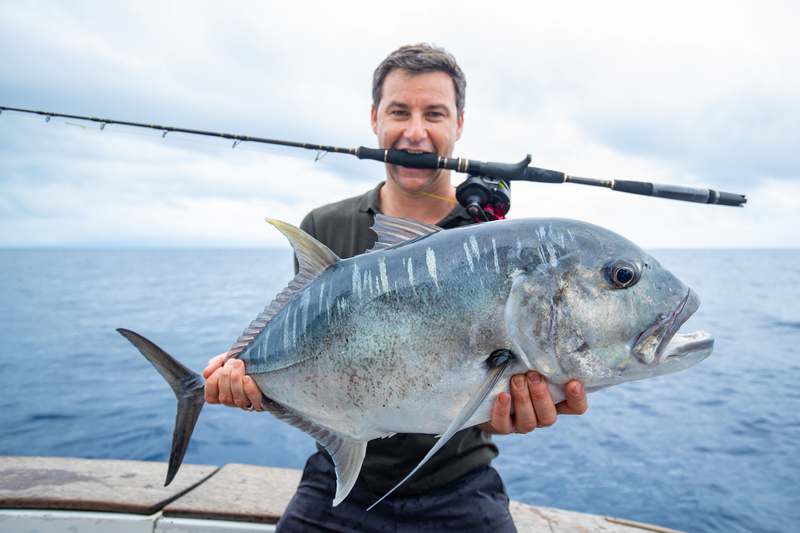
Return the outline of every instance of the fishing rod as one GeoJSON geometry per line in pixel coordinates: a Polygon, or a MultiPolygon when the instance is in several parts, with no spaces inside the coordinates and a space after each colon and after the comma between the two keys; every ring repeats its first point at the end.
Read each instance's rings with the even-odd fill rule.
{"type": "Polygon", "coordinates": [[[170,132],[176,132],[234,140],[232,148],[245,141],[313,150],[319,152],[355,155],[360,159],[368,159],[417,169],[443,169],[466,173],[470,176],[458,189],[457,198],[473,217],[481,214],[486,219],[502,218],[510,209],[509,187],[510,181],[523,181],[547,183],[573,183],[606,188],[616,191],[647,196],[699,203],[742,207],[748,201],[744,195],[713,190],[624,180],[602,180],[571,176],[563,172],[529,166],[531,155],[517,163],[484,162],[462,158],[448,158],[429,153],[414,153],[402,150],[359,147],[354,149],[249,136],[96,118],[21,109],[0,106],[0,114],[3,110],[42,115],[49,121],[52,116],[100,123],[101,130],[108,124],[113,124],[152,129],[162,131],[162,138],[170,132]]]}

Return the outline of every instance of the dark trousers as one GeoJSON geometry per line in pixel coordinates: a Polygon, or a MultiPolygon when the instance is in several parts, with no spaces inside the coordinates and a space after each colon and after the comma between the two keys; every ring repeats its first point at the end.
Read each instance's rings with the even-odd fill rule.
{"type": "Polygon", "coordinates": [[[332,502],[336,487],[334,466],[318,453],[311,456],[307,463],[298,489],[277,526],[278,533],[332,532],[386,532],[391,533],[448,531],[471,532],[515,533],[516,529],[508,509],[508,497],[501,479],[493,467],[484,468],[442,488],[418,495],[405,497],[389,497],[370,511],[365,510],[381,497],[357,483],[344,501],[334,508],[332,502]]]}

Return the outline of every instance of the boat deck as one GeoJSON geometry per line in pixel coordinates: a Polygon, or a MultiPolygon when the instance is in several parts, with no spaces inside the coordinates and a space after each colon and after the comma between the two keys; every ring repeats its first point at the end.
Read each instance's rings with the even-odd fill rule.
{"type": "MultiPolygon", "coordinates": [[[[223,467],[185,464],[168,488],[163,486],[167,468],[167,463],[44,457],[0,457],[0,532],[39,533],[61,532],[88,533],[110,532],[119,533],[258,533],[275,531],[275,525],[292,497],[301,477],[299,470],[264,467],[231,463],[223,467]]],[[[644,531],[675,532],[664,528],[631,522],[621,523],[600,516],[556,509],[530,506],[512,500],[510,509],[519,533],[633,533],[644,531]]]]}

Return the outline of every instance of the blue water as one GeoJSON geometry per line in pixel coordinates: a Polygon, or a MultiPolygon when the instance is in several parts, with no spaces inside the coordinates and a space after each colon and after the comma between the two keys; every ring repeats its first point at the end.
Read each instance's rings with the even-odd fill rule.
{"type": "MultiPolygon", "coordinates": [[[[505,480],[511,497],[526,503],[627,518],[690,532],[800,532],[800,273],[800,251],[659,251],[653,255],[700,294],[704,304],[683,330],[705,329],[717,337],[715,353],[700,365],[678,374],[627,384],[590,395],[590,410],[582,417],[561,417],[555,426],[526,435],[497,438],[502,455],[493,463],[505,480]]],[[[176,408],[172,392],[147,362],[114,328],[125,327],[145,335],[195,370],[201,370],[210,357],[226,351],[248,323],[291,278],[290,251],[0,251],[0,362],[5,389],[0,399],[0,455],[59,456],[166,461],[176,408]]],[[[222,465],[230,461],[301,469],[314,447],[312,439],[266,415],[218,407],[205,408],[185,459],[190,463],[222,465]]]]}

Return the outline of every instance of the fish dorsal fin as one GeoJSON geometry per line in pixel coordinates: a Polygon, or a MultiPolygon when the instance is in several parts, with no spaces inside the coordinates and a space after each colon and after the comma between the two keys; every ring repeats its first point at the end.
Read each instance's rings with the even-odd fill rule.
{"type": "Polygon", "coordinates": [[[491,368],[478,388],[453,421],[448,428],[440,437],[435,445],[413,470],[399,483],[367,509],[368,511],[374,507],[393,492],[413,475],[440,449],[463,427],[476,411],[483,401],[488,397],[511,364],[510,359],[497,366],[491,368]]]}
{"type": "Polygon", "coordinates": [[[277,313],[281,311],[298,293],[312,283],[332,265],[341,260],[331,250],[299,228],[274,219],[265,219],[271,224],[277,228],[289,241],[298,260],[299,268],[298,273],[285,289],[260,313],[237,340],[228,353],[228,359],[238,357],[260,333],[277,313]]]}
{"type": "Polygon", "coordinates": [[[337,480],[337,489],[333,503],[334,507],[343,501],[352,489],[359,475],[366,451],[367,443],[315,423],[262,395],[262,406],[278,419],[308,434],[323,446],[333,459],[337,480]]]}
{"type": "Polygon", "coordinates": [[[295,280],[301,277],[313,281],[340,259],[331,250],[299,228],[275,219],[266,219],[266,221],[276,227],[289,241],[298,259],[299,271],[295,280]]]}
{"type": "Polygon", "coordinates": [[[376,214],[374,218],[374,224],[371,228],[378,236],[378,241],[370,251],[371,252],[380,250],[437,232],[442,231],[440,227],[411,219],[400,217],[394,217],[381,214],[376,214]]]}

